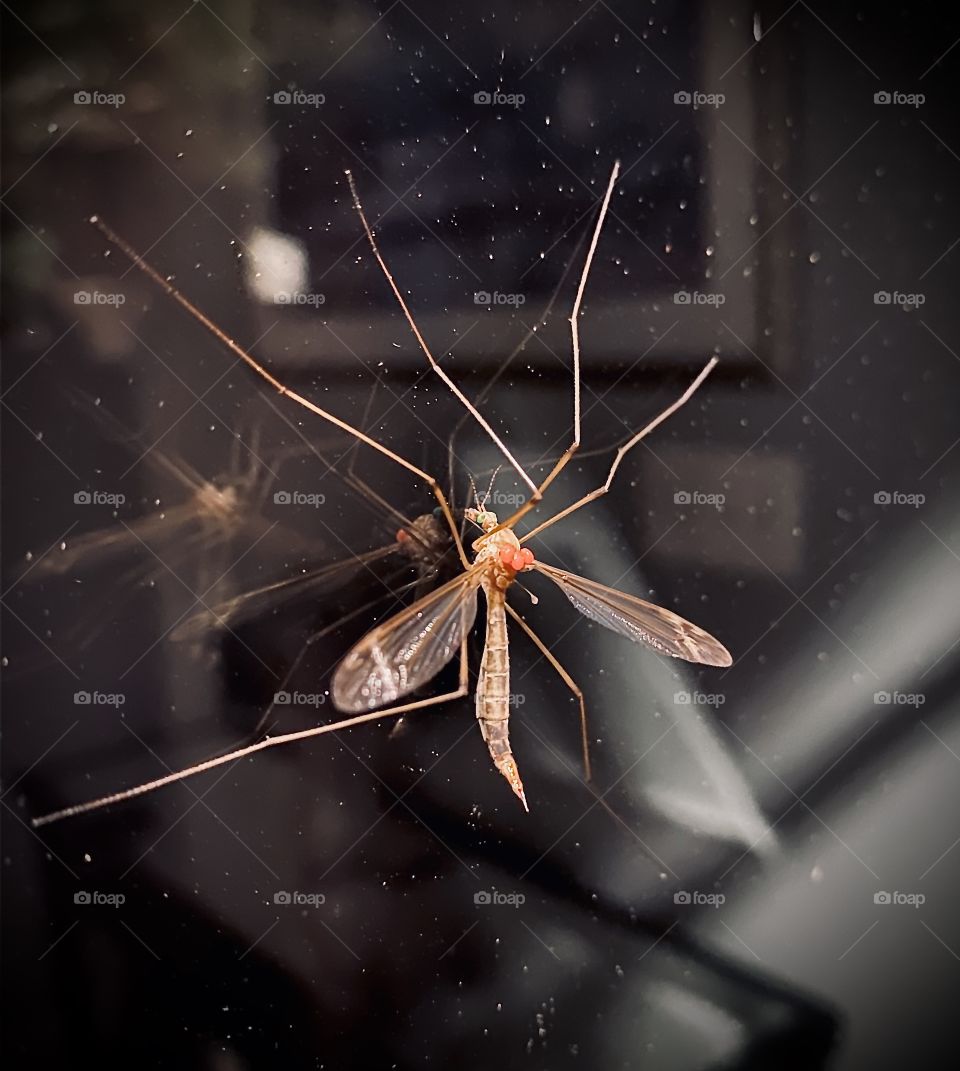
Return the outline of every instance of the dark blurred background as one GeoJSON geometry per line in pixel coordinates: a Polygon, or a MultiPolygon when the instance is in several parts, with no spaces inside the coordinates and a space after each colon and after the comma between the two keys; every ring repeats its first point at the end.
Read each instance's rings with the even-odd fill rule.
{"type": "MultiPolygon", "coordinates": [[[[957,714],[960,547],[956,279],[960,150],[954,104],[960,18],[933,5],[839,11],[823,4],[544,3],[527,5],[162,3],[4,4],[3,306],[4,586],[4,989],[6,1066],[319,1067],[901,1068],[949,1065],[960,974],[960,725],[957,714]],[[491,766],[468,700],[263,754],[109,809],[33,831],[30,818],[165,774],[250,739],[280,685],[307,699],[272,709],[274,733],[338,718],[325,691],[349,644],[413,595],[418,574],[395,557],[338,572],[335,582],[225,631],[179,641],[170,634],[202,606],[390,544],[399,523],[435,506],[424,484],[264,385],[88,225],[97,213],[282,380],[448,483],[460,508],[503,458],[429,370],[364,239],[342,172],[351,169],[386,256],[436,356],[535,477],[571,439],[570,311],[599,201],[616,158],[623,166],[587,289],[582,318],[584,449],[545,498],[543,517],[604,481],[614,448],[679,394],[713,352],[721,364],[694,400],[624,461],[609,495],[543,534],[538,556],[673,608],[720,637],[736,659],[726,672],[662,659],[592,625],[537,576],[511,599],[586,693],[595,782],[584,783],[575,700],[520,632],[513,634],[513,741],[532,809],[525,815],[491,766]],[[200,515],[194,494],[208,480],[237,500],[230,515],[200,515]],[[315,496],[309,505],[286,504],[276,491],[315,496]]],[[[504,515],[525,488],[507,465],[496,478],[492,506],[504,515]]]]}

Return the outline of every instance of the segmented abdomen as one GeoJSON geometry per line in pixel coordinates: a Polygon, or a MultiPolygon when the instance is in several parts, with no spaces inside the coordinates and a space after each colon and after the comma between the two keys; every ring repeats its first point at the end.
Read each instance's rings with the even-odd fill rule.
{"type": "Polygon", "coordinates": [[[506,617],[503,592],[492,584],[484,582],[484,589],[487,599],[487,620],[486,641],[480,668],[476,692],[476,712],[483,736],[495,764],[499,765],[503,758],[510,755],[508,728],[509,712],[509,656],[506,617]]]}

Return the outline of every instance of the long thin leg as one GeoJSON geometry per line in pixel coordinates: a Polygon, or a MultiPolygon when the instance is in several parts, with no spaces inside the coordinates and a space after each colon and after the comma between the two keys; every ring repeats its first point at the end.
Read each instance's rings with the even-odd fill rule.
{"type": "MultiPolygon", "coordinates": [[[[518,355],[523,351],[530,340],[537,332],[538,328],[545,325],[549,318],[574,261],[579,254],[585,236],[582,232],[569,259],[566,264],[552,292],[546,305],[533,326],[528,328],[520,341],[489,378],[472,402],[479,408],[518,355]]],[[[454,444],[465,423],[470,420],[472,414],[465,412],[460,417],[453,429],[448,441],[448,496],[452,502],[455,498],[453,468],[454,454],[454,444]]],[[[531,464],[554,464],[557,458],[546,460],[540,460],[531,464]]]]}
{"type": "MultiPolygon", "coordinates": [[[[370,415],[375,397],[379,386],[379,380],[375,375],[373,385],[367,398],[360,424],[361,429],[365,431],[368,429],[370,422],[370,415]]],[[[356,464],[359,442],[355,441],[348,451],[350,458],[347,470],[348,476],[352,477],[356,475],[356,464]]]]}
{"type": "Polygon", "coordinates": [[[360,218],[375,257],[391,288],[416,339],[434,371],[481,426],[538,500],[539,494],[537,487],[486,419],[447,374],[434,357],[420,331],[404,298],[379,250],[373,231],[366,217],[359,198],[355,182],[351,170],[345,172],[349,184],[355,208],[360,218]]]}
{"type": "Polygon", "coordinates": [[[664,410],[645,427],[619,448],[605,480],[602,485],[545,521],[521,537],[520,542],[525,542],[585,505],[608,492],[619,465],[629,451],[658,426],[687,402],[701,385],[719,360],[713,356],[681,397],[664,410]]]}
{"type": "Polygon", "coordinates": [[[270,748],[342,730],[390,716],[395,716],[463,697],[468,693],[467,629],[464,631],[461,641],[459,680],[458,688],[451,692],[378,711],[370,712],[329,724],[272,737],[224,755],[216,756],[186,769],[169,774],[146,783],[81,804],[71,806],[31,820],[31,825],[35,828],[66,818],[82,814],[149,793],[170,784],[270,748]]]}
{"type": "MultiPolygon", "coordinates": [[[[312,442],[303,443],[282,448],[270,457],[270,464],[278,468],[285,461],[296,457],[311,454],[325,466],[328,474],[332,473],[345,484],[367,500],[365,506],[371,504],[388,513],[403,526],[410,525],[410,520],[388,502],[378,495],[353,472],[353,459],[347,473],[342,473],[312,442]]],[[[277,475],[268,469],[265,478],[268,488],[277,475]]],[[[360,443],[355,438],[350,448],[353,458],[360,443]]]]}
{"type": "MultiPolygon", "coordinates": [[[[257,739],[270,720],[271,715],[278,703],[277,694],[284,692],[313,645],[351,620],[381,603],[386,596],[380,595],[361,606],[357,607],[322,629],[309,635],[303,643],[297,655],[278,684],[273,698],[258,720],[256,725],[247,739],[257,739]]],[[[419,578],[398,587],[393,593],[398,596],[412,589],[420,582],[419,578]]],[[[399,570],[385,581],[389,585],[406,570],[399,570]]]]}
{"type": "Polygon", "coordinates": [[[468,569],[471,564],[464,550],[453,513],[438,481],[432,476],[374,439],[287,387],[195,306],[98,217],[94,216],[91,221],[109,241],[124,253],[132,263],[151,279],[234,354],[282,395],[289,398],[328,422],[346,432],[390,459],[425,482],[439,502],[455,542],[463,566],[468,569]]]}
{"type": "Polygon", "coordinates": [[[619,171],[620,163],[616,160],[612,170],[591,239],[570,318],[573,360],[574,398],[574,412],[573,417],[574,429],[572,441],[548,474],[536,489],[533,496],[524,503],[511,515],[481,537],[479,542],[484,542],[497,532],[505,528],[512,528],[522,517],[539,503],[545,491],[562,471],[578,449],[581,441],[581,422],[579,322],[580,310],[585,289],[602,228],[619,171]]]}
{"type": "MultiPolygon", "coordinates": [[[[345,482],[377,504],[389,516],[400,523],[402,527],[409,528],[412,522],[391,504],[374,490],[370,485],[357,474],[356,467],[359,443],[355,442],[351,454],[350,460],[345,477],[345,482]]],[[[375,379],[374,385],[368,397],[363,416],[361,426],[363,431],[369,426],[369,419],[375,395],[380,381],[375,379]]]]}
{"type": "Polygon", "coordinates": [[[241,455],[240,451],[242,440],[241,436],[238,432],[234,432],[231,439],[228,456],[228,470],[230,481],[237,486],[246,485],[253,477],[254,466],[257,461],[255,445],[248,448],[249,454],[245,473],[241,468],[241,455]]]}
{"type": "Polygon", "coordinates": [[[132,444],[140,448],[141,454],[121,475],[125,476],[143,460],[148,466],[172,476],[179,484],[193,495],[207,483],[203,476],[182,458],[167,454],[158,447],[164,435],[151,444],[145,441],[141,435],[126,426],[111,412],[83,391],[77,388],[62,391],[66,398],[72,402],[78,399],[82,402],[85,414],[93,418],[110,441],[120,444],[130,453],[132,444]]]}
{"type": "Polygon", "coordinates": [[[534,631],[510,604],[506,603],[506,609],[508,613],[517,623],[549,662],[579,702],[580,712],[581,736],[584,762],[585,778],[588,782],[592,782],[592,767],[589,751],[589,742],[585,701],[582,691],[562,665],[534,631]]]}
{"type": "MultiPolygon", "coordinates": [[[[621,444],[619,440],[603,446],[594,447],[589,450],[577,450],[577,458],[582,461],[591,458],[615,453],[621,444]]],[[[553,466],[561,455],[553,455],[549,457],[532,458],[526,464],[531,467],[542,466],[553,466]]],[[[503,466],[478,471],[473,473],[475,480],[482,482],[503,466]]]]}
{"type": "Polygon", "coordinates": [[[667,865],[643,841],[636,832],[608,802],[606,797],[610,790],[600,793],[593,782],[592,765],[590,761],[585,706],[582,692],[552,653],[513,608],[507,602],[506,607],[508,612],[540,650],[576,697],[580,705],[581,717],[581,727],[585,773],[585,786],[598,804],[618,823],[634,837],[647,857],[662,867],[667,865]]]}

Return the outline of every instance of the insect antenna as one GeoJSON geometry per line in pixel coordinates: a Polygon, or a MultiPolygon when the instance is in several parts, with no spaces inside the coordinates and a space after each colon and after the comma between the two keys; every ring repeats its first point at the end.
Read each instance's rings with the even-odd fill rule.
{"type": "Polygon", "coordinates": [[[498,474],[502,467],[502,465],[498,465],[494,470],[487,490],[482,500],[479,505],[480,510],[484,508],[492,493],[493,487],[498,474]]]}

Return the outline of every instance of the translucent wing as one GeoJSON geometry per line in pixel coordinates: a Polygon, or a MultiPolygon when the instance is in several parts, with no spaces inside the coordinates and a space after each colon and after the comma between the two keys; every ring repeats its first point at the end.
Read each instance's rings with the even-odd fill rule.
{"type": "Polygon", "coordinates": [[[245,622],[261,616],[290,599],[323,594],[344,583],[364,566],[386,557],[400,549],[398,543],[393,544],[249,591],[193,615],[177,627],[171,634],[171,639],[178,642],[195,640],[211,630],[234,628],[245,622]]]}
{"type": "Polygon", "coordinates": [[[724,667],[732,665],[732,657],[722,644],[708,633],[669,610],[579,576],[537,562],[535,567],[558,585],[578,611],[590,619],[636,642],[642,643],[661,653],[696,663],[724,667]]]}
{"type": "Polygon", "coordinates": [[[117,521],[113,527],[87,532],[64,541],[63,549],[53,549],[44,557],[23,578],[32,576],[36,579],[70,572],[81,567],[93,567],[131,552],[144,553],[144,543],[163,537],[173,536],[180,539],[197,518],[195,511],[184,504],[165,511],[164,515],[153,515],[136,519],[127,525],[117,521]]]}
{"type": "Polygon", "coordinates": [[[366,712],[394,702],[428,681],[456,655],[464,635],[473,625],[477,610],[477,595],[482,571],[474,568],[437,589],[370,632],[347,654],[336,670],[332,685],[333,702],[339,710],[349,713],[366,712]]]}

